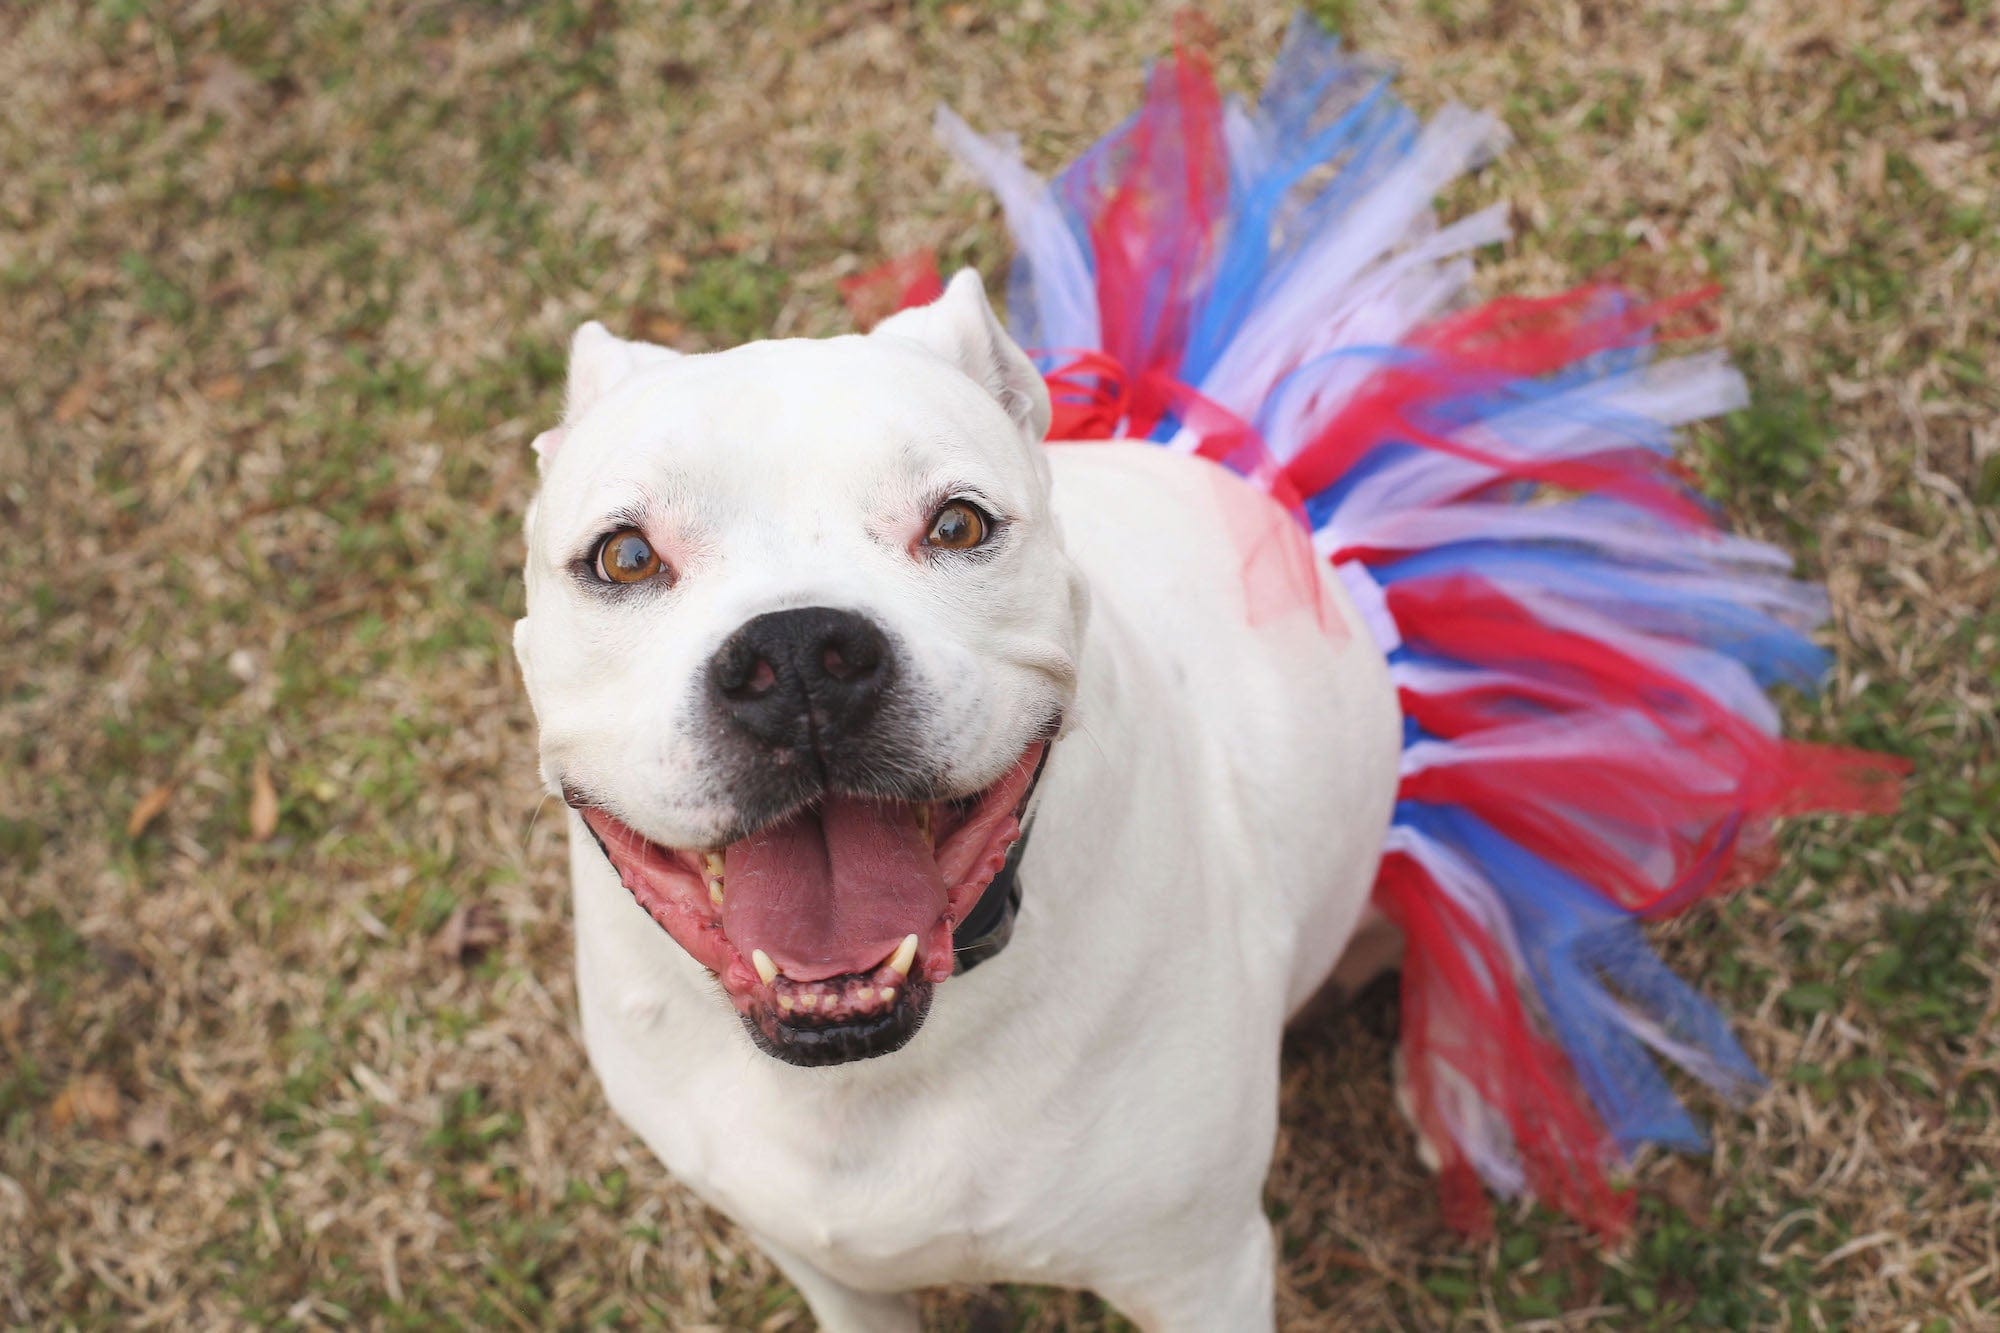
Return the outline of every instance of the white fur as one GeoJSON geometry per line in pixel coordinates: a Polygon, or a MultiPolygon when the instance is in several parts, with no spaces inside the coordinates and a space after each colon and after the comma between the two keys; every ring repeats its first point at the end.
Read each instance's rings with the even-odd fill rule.
{"type": "Polygon", "coordinates": [[[894,317],[871,337],[758,344],[713,356],[658,356],[589,326],[578,334],[565,430],[544,449],[544,483],[529,524],[529,610],[515,639],[541,729],[544,773],[587,781],[654,841],[703,847],[727,822],[693,724],[694,680],[724,635],[760,611],[818,604],[864,610],[907,646],[934,707],[937,753],[963,791],[995,781],[1053,702],[1067,711],[1040,787],[1013,942],[979,969],[940,984],[927,1025],[901,1052],[836,1068],[794,1069],[756,1050],[708,975],[637,907],[573,814],[571,854],[584,1037],[611,1104],[681,1181],[757,1237],[831,1331],[915,1329],[912,1288],[950,1282],[1027,1281],[1094,1288],[1149,1330],[1253,1330],[1272,1326],[1273,1251],[1260,1197],[1276,1130],[1279,1040],[1285,1020],[1325,980],[1364,911],[1395,789],[1399,721],[1384,659],[1338,581],[1320,570],[1337,622],[1328,633],[1304,611],[1252,626],[1223,486],[1210,465],[1143,444],[1036,445],[1049,411],[1038,377],[994,321],[976,281],[963,274],[933,308],[894,317]],[[682,572],[673,588],[613,602],[587,594],[568,567],[614,510],[637,504],[682,572]],[[925,563],[907,545],[937,486],[976,486],[1012,519],[1011,545],[990,562],[925,563]]]}

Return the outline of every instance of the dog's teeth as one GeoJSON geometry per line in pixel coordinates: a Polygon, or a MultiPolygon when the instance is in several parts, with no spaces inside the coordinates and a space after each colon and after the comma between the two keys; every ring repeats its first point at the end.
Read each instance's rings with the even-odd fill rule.
{"type": "Polygon", "coordinates": [[[777,1001],[780,1010],[788,1013],[793,1011],[794,1006],[794,1002],[792,997],[788,995],[779,995],[777,1001]]]}
{"type": "Polygon", "coordinates": [[[719,910],[723,907],[725,899],[722,882],[717,879],[710,879],[708,883],[709,898],[713,907],[719,910]]]}
{"type": "Polygon", "coordinates": [[[769,985],[773,983],[779,974],[779,970],[765,952],[757,948],[752,954],[751,960],[754,968],[764,984],[769,985]]]}
{"type": "Polygon", "coordinates": [[[797,1004],[801,1009],[811,1010],[816,1007],[818,998],[815,994],[806,993],[797,996],[797,1004]]]}
{"type": "Polygon", "coordinates": [[[719,881],[723,878],[725,871],[725,862],[722,854],[714,851],[709,851],[702,854],[704,868],[709,878],[719,881]]]}
{"type": "Polygon", "coordinates": [[[930,840],[932,829],[932,807],[926,803],[918,806],[918,826],[925,840],[930,840]]]}
{"type": "Polygon", "coordinates": [[[893,1003],[896,997],[897,992],[895,988],[891,987],[881,987],[878,992],[881,1000],[887,1003],[893,1003]]]}
{"type": "Polygon", "coordinates": [[[913,964],[918,946],[918,938],[915,933],[906,936],[888,962],[888,966],[900,975],[907,977],[913,964]]]}

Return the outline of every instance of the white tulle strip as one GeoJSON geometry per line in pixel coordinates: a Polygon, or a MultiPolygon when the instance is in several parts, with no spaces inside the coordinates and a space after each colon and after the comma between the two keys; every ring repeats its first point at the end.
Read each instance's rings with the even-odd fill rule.
{"type": "Polygon", "coordinates": [[[1396,824],[1389,829],[1384,840],[1384,854],[1400,851],[1419,863],[1436,883],[1461,909],[1480,923],[1484,931],[1498,943],[1518,972],[1521,953],[1510,919],[1496,891],[1477,866],[1461,854],[1410,825],[1396,824]]]}
{"type": "Polygon", "coordinates": [[[1594,1007],[1671,1062],[1706,1084],[1732,1097],[1745,1097],[1756,1085],[1748,1081],[1741,1069],[1719,1060],[1708,1049],[1675,1039],[1659,1022],[1621,1001],[1608,991],[1592,997],[1594,1007]]]}
{"type": "MultiPolygon", "coordinates": [[[[1391,676],[1398,688],[1427,697],[1445,697],[1469,690],[1486,690],[1510,694],[1520,692],[1525,685],[1534,684],[1525,677],[1516,673],[1484,668],[1435,663],[1418,660],[1401,660],[1391,664],[1391,676]]],[[[1577,689],[1560,691],[1560,697],[1581,702],[1594,700],[1598,697],[1577,689]]]]}
{"type": "MultiPolygon", "coordinates": [[[[1532,982],[1520,971],[1521,947],[1499,895],[1485,875],[1465,857],[1414,828],[1395,824],[1385,837],[1384,851],[1405,853],[1421,866],[1440,890],[1478,923],[1515,967],[1515,976],[1488,979],[1496,993],[1501,986],[1517,987],[1525,994],[1533,994],[1532,982]]],[[[1433,1058],[1433,1070],[1442,1093],[1439,1108],[1454,1141],[1490,1186],[1510,1196],[1522,1193],[1526,1184],[1518,1153],[1505,1116],[1488,1104],[1445,1060],[1433,1058]]],[[[1471,1041],[1472,1033],[1456,1038],[1460,1043],[1471,1041]]]]}
{"type": "Polygon", "coordinates": [[[1335,565],[1335,572],[1340,578],[1354,606],[1380,651],[1387,656],[1403,646],[1400,631],[1387,606],[1383,590],[1364,566],[1354,560],[1335,565]]]}
{"type": "MultiPolygon", "coordinates": [[[[1643,423],[1663,441],[1672,427],[1739,409],[1747,403],[1747,385],[1720,355],[1701,355],[1648,365],[1499,413],[1453,436],[1466,445],[1497,456],[1543,462],[1568,459],[1634,444],[1633,423],[1643,423]]],[[[1442,505],[1492,480],[1498,473],[1487,465],[1425,448],[1379,468],[1349,487],[1315,541],[1323,552],[1366,545],[1366,529],[1417,510],[1442,505]]],[[[1775,555],[1768,563],[1789,569],[1789,561],[1775,555]]]]}
{"type": "Polygon", "coordinates": [[[1223,105],[1223,133],[1233,184],[1241,188],[1272,170],[1277,160],[1279,145],[1258,117],[1239,98],[1229,97],[1223,105]]]}
{"type": "MultiPolygon", "coordinates": [[[[1413,329],[1441,315],[1466,296],[1475,268],[1464,252],[1507,239],[1505,206],[1496,205],[1456,222],[1361,273],[1321,319],[1298,330],[1294,366],[1313,364],[1312,373],[1287,382],[1264,412],[1268,447],[1280,461],[1290,460],[1315,429],[1346,405],[1355,391],[1382,365],[1382,355],[1335,355],[1362,350],[1376,352],[1398,345],[1413,329]],[[1303,383],[1311,387],[1303,393],[1291,386],[1303,383]]],[[[1204,385],[1204,392],[1224,403],[1244,390],[1219,382],[1220,369],[1204,385]]]]}
{"type": "Polygon", "coordinates": [[[1676,749],[1671,738],[1645,715],[1630,711],[1605,709],[1594,714],[1535,719],[1489,728],[1450,740],[1422,739],[1405,748],[1399,771],[1406,777],[1432,769],[1467,765],[1544,763],[1605,765],[1621,755],[1629,765],[1643,763],[1649,772],[1676,787],[1726,797],[1734,788],[1734,775],[1707,761],[1700,753],[1676,749]]]}
{"type": "Polygon", "coordinates": [[[1690,644],[1673,642],[1625,626],[1605,615],[1532,585],[1495,580],[1501,591],[1525,606],[1532,618],[1552,628],[1593,639],[1640,661],[1648,662],[1702,690],[1709,697],[1770,736],[1779,734],[1778,710],[1746,666],[1726,654],[1690,644]]]}
{"type": "Polygon", "coordinates": [[[1665,569],[1740,571],[1748,577],[1781,575],[1791,568],[1791,557],[1781,549],[1752,539],[1675,527],[1624,506],[1541,505],[1466,502],[1442,507],[1419,507],[1394,513],[1359,516],[1342,534],[1350,546],[1381,551],[1416,551],[1464,541],[1487,540],[1578,544],[1619,559],[1665,569]]]}
{"type": "Polygon", "coordinates": [[[1100,347],[1101,329],[1091,269],[1048,184],[1022,165],[1018,141],[1013,135],[981,136],[947,107],[939,107],[934,130],[946,147],[969,169],[985,181],[997,196],[1022,253],[1028,258],[1043,346],[1052,352],[1100,347]]]}
{"type": "MultiPolygon", "coordinates": [[[[1295,260],[1268,275],[1250,315],[1198,389],[1237,415],[1252,420],[1279,381],[1292,369],[1329,346],[1321,332],[1328,327],[1330,312],[1344,307],[1357,277],[1388,253],[1435,228],[1432,201],[1440,187],[1487,158],[1507,140],[1499,121],[1454,104],[1443,109],[1423,130],[1404,158],[1330,228],[1313,238],[1295,260]]],[[[1481,242],[1464,239],[1480,232],[1478,225],[1456,233],[1453,243],[1461,249],[1481,242]]]]}

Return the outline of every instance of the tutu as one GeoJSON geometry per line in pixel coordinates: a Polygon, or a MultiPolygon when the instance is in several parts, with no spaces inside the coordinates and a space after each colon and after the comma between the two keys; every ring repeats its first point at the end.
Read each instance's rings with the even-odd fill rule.
{"type": "MultiPolygon", "coordinates": [[[[1806,810],[1888,811],[1902,765],[1879,755],[1782,741],[1771,686],[1813,687],[1828,664],[1808,635],[1827,615],[1821,590],[1792,579],[1784,552],[1727,534],[1673,459],[1674,427],[1744,406],[1746,385],[1720,355],[1658,356],[1661,336],[1710,294],[1653,302],[1601,284],[1545,298],[1471,302],[1472,251],[1506,237],[1501,205],[1440,226],[1432,207],[1438,189],[1505,147],[1497,121],[1454,105],[1423,122],[1392,95],[1390,74],[1299,17],[1256,104],[1220,97],[1201,52],[1186,46],[1150,72],[1142,108],[1050,181],[1027,171],[1011,138],[979,135],[947,109],[937,119],[945,144],[996,192],[1019,248],[1007,288],[1011,329],[1045,373],[1054,403],[1051,439],[1138,438],[1206,457],[1254,480],[1299,518],[1313,558],[1332,562],[1389,658],[1405,721],[1399,797],[1373,894],[1405,936],[1401,1049],[1411,1116],[1438,1163],[1447,1217],[1472,1230],[1491,1220],[1486,1191],[1532,1195],[1614,1235],[1628,1224],[1632,1200],[1611,1175],[1640,1143],[1698,1148],[1704,1136],[1661,1072],[1670,1063],[1728,1098],[1749,1095],[1761,1081],[1719,1013],[1654,956],[1641,925],[1752,876],[1767,859],[1769,819],[1806,810]]],[[[1255,614],[1316,600],[1312,585],[1246,553],[1255,614]]],[[[905,297],[936,290],[903,265],[888,278],[905,297]]]]}

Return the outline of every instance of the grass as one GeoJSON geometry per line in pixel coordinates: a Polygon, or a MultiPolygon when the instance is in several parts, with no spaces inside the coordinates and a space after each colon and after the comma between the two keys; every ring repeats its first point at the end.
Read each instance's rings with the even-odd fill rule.
{"type": "MultiPolygon", "coordinates": [[[[740,1234],[678,1189],[606,1113],[576,1044],[560,822],[540,816],[529,719],[508,652],[531,437],[559,410],[562,347],[584,317],[697,350],[756,336],[839,332],[839,277],[922,245],[997,275],[1006,250],[994,210],[928,141],[930,106],[948,99],[983,126],[1019,129],[1036,164],[1052,167],[1132,107],[1143,62],[1171,41],[1171,16],[1145,5],[414,3],[271,7],[44,0],[0,12],[0,528],[0,1236],[0,1322],[40,1326],[807,1328],[803,1306],[740,1234]],[[488,924],[481,948],[441,948],[470,907],[488,924]],[[258,768],[273,776],[276,827],[255,837],[258,768]],[[133,809],[162,787],[171,795],[135,835],[133,809]]],[[[1657,291],[1722,280],[1722,339],[1753,376],[1756,405],[1689,440],[1688,462],[1740,527],[1791,543],[1832,594],[1838,666],[1823,700],[1792,703],[1795,730],[1910,755],[1918,769],[1894,819],[1797,821],[1769,881],[1661,931],[1673,960],[1728,1004],[1772,1086],[1751,1108],[1710,1107],[1711,1153],[1638,1163],[1639,1233],[1609,1252],[1543,1211],[1511,1210],[1481,1243],[1446,1234],[1387,1090],[1394,1006],[1368,1003],[1291,1038],[1273,1183],[1285,1328],[1971,1328],[2000,1326],[2000,982],[2000,434],[2000,198],[2000,16],[1985,3],[1662,0],[1633,6],[1341,0],[1316,5],[1360,46],[1399,61],[1420,107],[1455,97],[1505,114],[1517,145],[1447,206],[1511,200],[1518,236],[1485,266],[1491,291],[1548,291],[1605,272],[1657,291]]],[[[938,1328],[1118,1328],[1099,1302],[1071,1293],[1013,1288],[936,1296],[938,1328]]],[[[1269,65],[1286,6],[1215,7],[1218,68],[1245,88],[1269,65]]]]}

